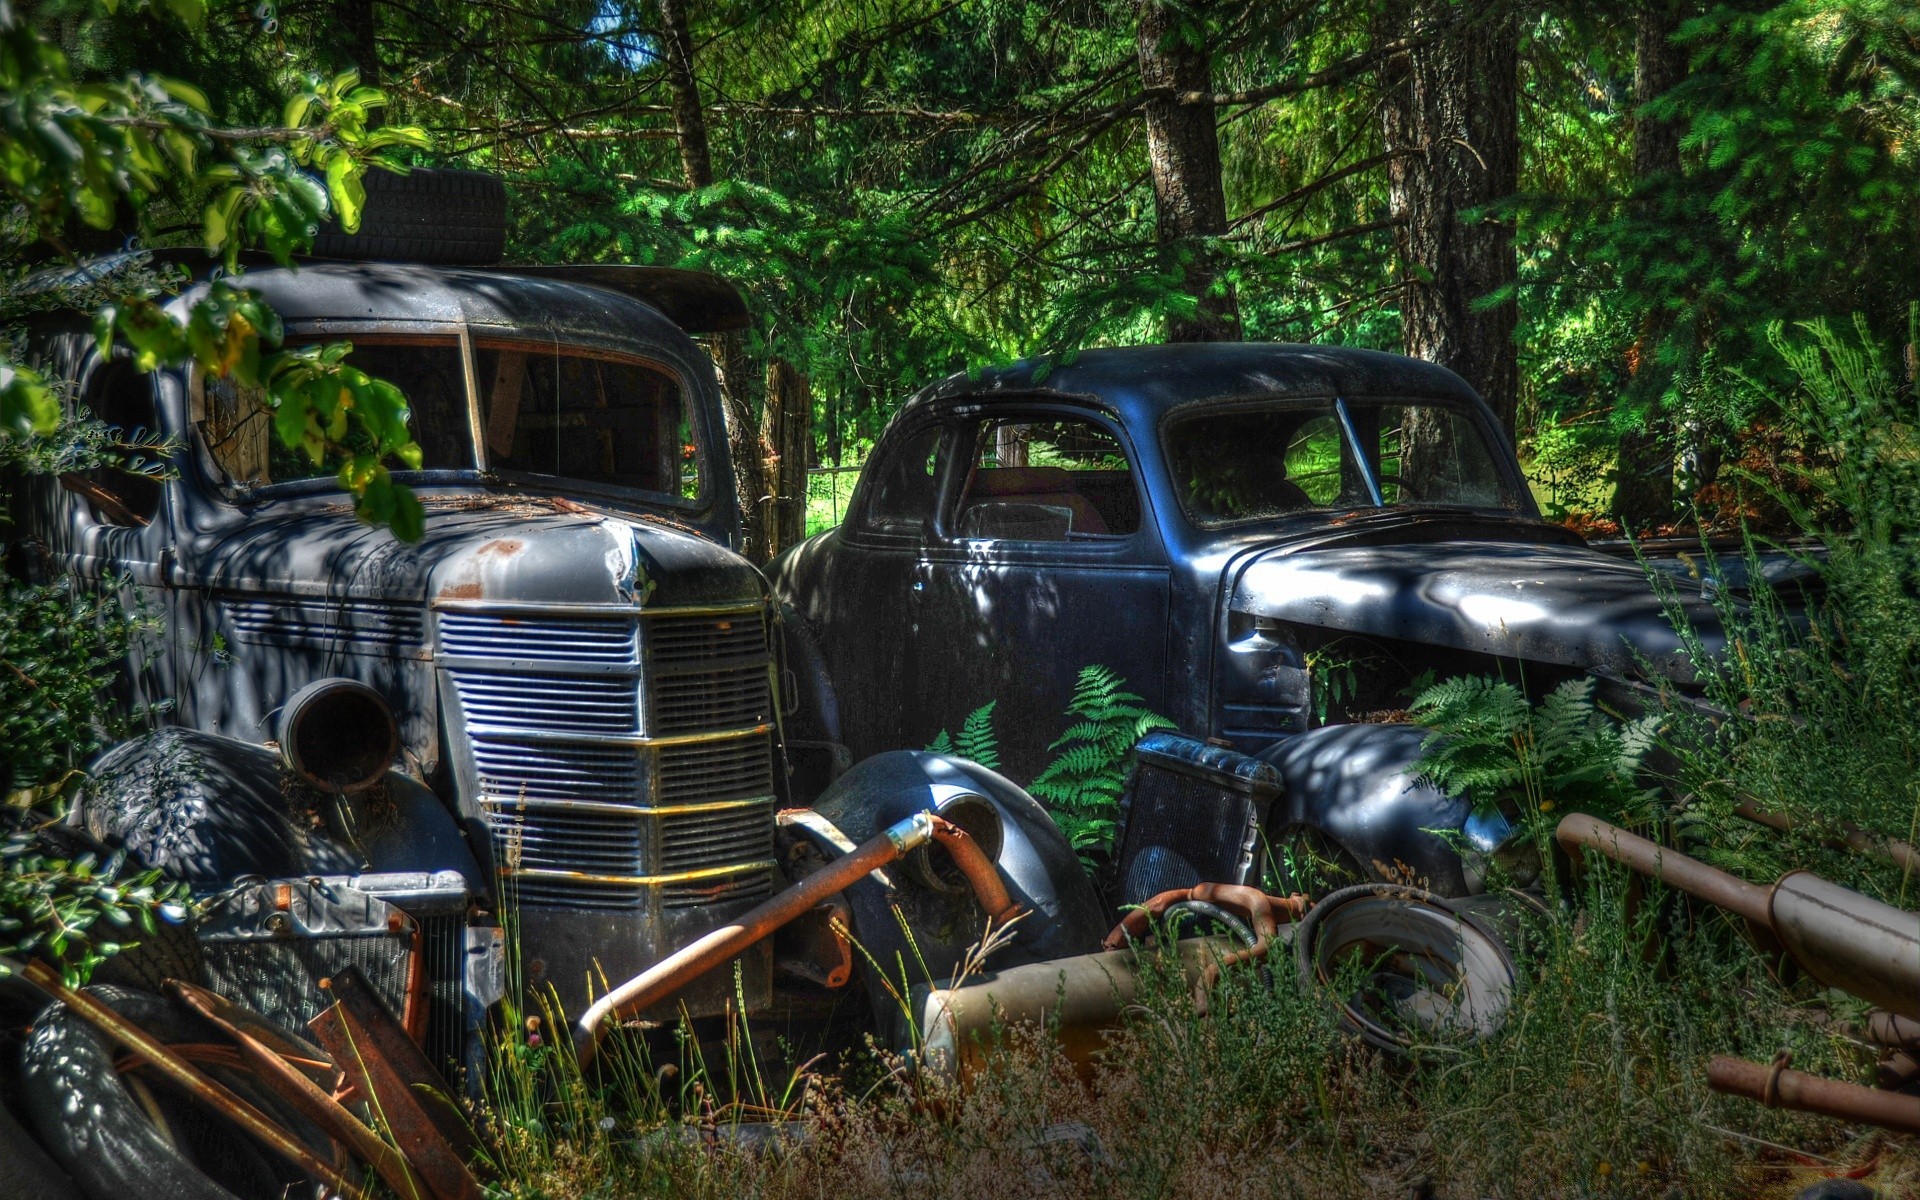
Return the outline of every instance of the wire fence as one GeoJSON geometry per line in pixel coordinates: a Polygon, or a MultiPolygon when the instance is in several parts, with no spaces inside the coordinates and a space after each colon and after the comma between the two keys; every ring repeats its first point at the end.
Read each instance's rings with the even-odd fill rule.
{"type": "Polygon", "coordinates": [[[822,529],[838,526],[842,517],[843,497],[851,497],[852,481],[843,487],[840,481],[842,475],[857,475],[864,464],[838,466],[812,468],[808,469],[807,532],[808,536],[822,529]],[[816,486],[816,477],[825,477],[825,487],[816,486]]]}

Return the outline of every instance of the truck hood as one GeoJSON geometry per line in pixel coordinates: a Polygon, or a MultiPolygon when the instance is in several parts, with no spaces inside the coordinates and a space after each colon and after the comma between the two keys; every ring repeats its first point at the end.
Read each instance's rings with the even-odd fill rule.
{"type": "Polygon", "coordinates": [[[240,525],[182,540],[176,580],[186,587],[319,600],[348,599],[412,605],[456,600],[633,606],[694,605],[758,599],[763,592],[757,574],[745,560],[694,530],[639,515],[587,507],[564,498],[425,495],[425,536],[412,545],[359,521],[345,504],[290,501],[260,505],[240,525]]]}
{"type": "MultiPolygon", "coordinates": [[[[1695,672],[1662,600],[1639,565],[1582,546],[1453,540],[1393,545],[1332,545],[1261,552],[1240,573],[1228,601],[1234,611],[1310,626],[1626,675],[1690,682],[1695,672]]],[[[1712,655],[1725,644],[1718,613],[1695,589],[1681,585],[1672,598],[1712,655]]]]}

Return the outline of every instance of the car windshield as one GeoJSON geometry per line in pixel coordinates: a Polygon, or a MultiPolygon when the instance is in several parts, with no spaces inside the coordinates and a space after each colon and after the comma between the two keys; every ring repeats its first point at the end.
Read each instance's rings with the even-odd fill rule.
{"type": "MultiPolygon", "coordinates": [[[[640,359],[542,340],[481,339],[475,344],[475,365],[485,466],[492,472],[643,491],[687,500],[700,496],[699,458],[689,407],[674,374],[640,359]]],[[[408,427],[422,451],[421,471],[473,472],[483,460],[474,450],[465,361],[458,338],[442,335],[351,335],[351,365],[396,384],[408,399],[408,427]]],[[[343,462],[336,452],[315,462],[303,451],[289,449],[273,433],[273,410],[262,390],[241,385],[230,378],[206,379],[195,420],[216,471],[234,484],[249,488],[336,477],[343,462]]],[[[404,470],[399,461],[389,460],[389,469],[404,470]]]]}
{"type": "Polygon", "coordinates": [[[1199,526],[1216,527],[1263,520],[1306,511],[1389,507],[1454,507],[1512,512],[1520,509],[1480,428],[1467,410],[1433,400],[1324,400],[1234,404],[1175,418],[1166,427],[1163,443],[1184,510],[1199,526]]]}

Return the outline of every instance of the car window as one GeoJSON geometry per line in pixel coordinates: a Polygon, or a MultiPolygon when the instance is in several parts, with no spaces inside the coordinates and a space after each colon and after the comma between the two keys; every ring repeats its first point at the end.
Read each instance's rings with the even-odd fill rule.
{"type": "Polygon", "coordinates": [[[161,430],[155,398],[155,376],[139,371],[132,359],[116,357],[101,363],[89,377],[78,403],[83,415],[91,417],[109,428],[115,466],[100,466],[62,476],[63,482],[85,500],[94,519],[103,524],[127,527],[146,527],[158,514],[163,493],[162,469],[153,442],[161,430]]]}
{"type": "Polygon", "coordinates": [[[1505,484],[1497,456],[1469,411],[1440,401],[1327,399],[1231,405],[1178,417],[1167,425],[1163,439],[1169,464],[1184,510],[1198,524],[1211,527],[1262,520],[1310,510],[1341,510],[1373,506],[1376,485],[1382,505],[1462,507],[1514,511],[1520,506],[1505,484]]]}
{"type": "Polygon", "coordinates": [[[476,376],[480,385],[486,455],[490,470],[556,477],[693,499],[700,497],[700,462],[689,409],[677,378],[663,368],[635,359],[549,343],[482,341],[477,345],[476,376]]]}
{"type": "Polygon", "coordinates": [[[900,444],[876,456],[882,471],[873,478],[866,519],[871,528],[896,532],[919,532],[931,523],[937,498],[936,487],[937,454],[945,429],[940,426],[932,426],[911,434],[900,444]]]}
{"type": "MultiPolygon", "coordinates": [[[[463,357],[457,340],[445,337],[427,338],[380,336],[353,336],[349,364],[398,386],[409,402],[408,428],[423,451],[422,470],[473,470],[463,357]]],[[[248,487],[335,476],[345,461],[335,452],[316,462],[303,451],[287,447],[273,432],[274,410],[269,407],[264,390],[243,385],[231,377],[207,378],[196,417],[201,437],[215,464],[229,481],[248,487]]],[[[404,469],[403,464],[389,459],[389,468],[404,469]]],[[[365,436],[356,427],[349,436],[365,436]]]]}
{"type": "Polygon", "coordinates": [[[1140,504],[1131,464],[1121,443],[1105,427],[1083,418],[1035,420],[1011,419],[986,422],[978,430],[973,457],[956,514],[954,532],[961,538],[1031,541],[1059,541],[1132,535],[1140,528],[1140,504]]]}

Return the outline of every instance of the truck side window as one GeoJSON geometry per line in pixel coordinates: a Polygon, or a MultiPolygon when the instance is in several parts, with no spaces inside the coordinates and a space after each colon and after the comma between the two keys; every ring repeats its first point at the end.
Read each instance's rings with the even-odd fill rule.
{"type": "Polygon", "coordinates": [[[1140,528],[1140,502],[1131,467],[1123,447],[1110,432],[1089,420],[1069,419],[995,420],[982,428],[960,506],[957,528],[960,537],[1004,540],[1055,541],[1132,535],[1140,528]]]}
{"type": "Polygon", "coordinates": [[[904,444],[888,454],[883,473],[874,480],[872,498],[868,503],[866,521],[871,528],[900,532],[917,532],[927,527],[933,516],[936,502],[936,479],[937,455],[945,428],[933,425],[908,436],[904,444]]]}
{"type": "MultiPolygon", "coordinates": [[[[467,412],[464,360],[456,339],[360,335],[349,337],[355,347],[348,361],[355,367],[398,386],[408,401],[408,428],[423,451],[421,470],[471,470],[474,466],[467,412]]],[[[274,413],[263,390],[242,385],[230,377],[206,378],[195,417],[208,451],[228,481],[247,487],[336,476],[344,462],[332,454],[315,463],[304,451],[288,448],[273,432],[274,413]]],[[[390,469],[405,469],[396,461],[388,462],[390,469]]]]}
{"type": "Polygon", "coordinates": [[[80,403],[86,414],[111,428],[123,466],[99,467],[62,477],[63,485],[86,500],[95,520],[110,526],[139,527],[148,526],[159,511],[163,489],[158,463],[150,461],[140,444],[156,437],[160,429],[155,397],[155,378],[138,370],[130,359],[115,358],[101,364],[89,378],[80,403]]]}

